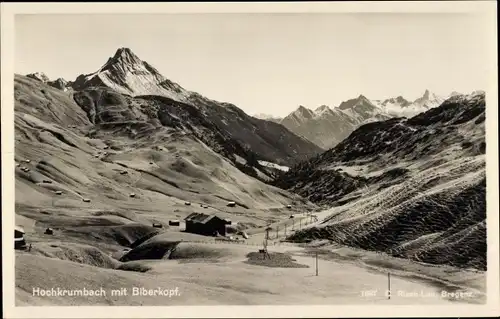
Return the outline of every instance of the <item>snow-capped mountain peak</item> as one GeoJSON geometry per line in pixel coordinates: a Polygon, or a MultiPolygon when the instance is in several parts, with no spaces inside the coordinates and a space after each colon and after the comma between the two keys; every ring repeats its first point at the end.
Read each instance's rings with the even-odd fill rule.
{"type": "Polygon", "coordinates": [[[359,121],[363,121],[367,119],[373,118],[375,115],[383,113],[383,110],[378,106],[368,99],[368,98],[361,94],[356,98],[345,101],[341,103],[338,107],[338,109],[349,115],[354,118],[355,118],[359,121]]]}
{"type": "Polygon", "coordinates": [[[426,89],[422,97],[416,99],[413,103],[415,106],[420,107],[427,109],[439,106],[445,99],[431,92],[427,89],[426,89]]]}
{"type": "Polygon", "coordinates": [[[274,122],[278,123],[283,119],[280,117],[264,113],[257,113],[259,114],[254,114],[253,117],[256,118],[260,119],[274,122]]]}
{"type": "Polygon", "coordinates": [[[254,114],[253,117],[261,119],[266,119],[273,118],[273,116],[269,114],[263,113],[256,113],[258,114],[254,114]]]}
{"type": "Polygon", "coordinates": [[[37,80],[42,82],[45,83],[49,82],[51,80],[42,72],[34,72],[36,73],[27,74],[26,76],[37,80]]]}
{"type": "Polygon", "coordinates": [[[106,63],[94,73],[79,76],[75,81],[74,86],[77,90],[92,86],[103,86],[108,87],[120,93],[134,96],[141,95],[159,95],[168,97],[178,101],[184,102],[188,100],[190,93],[177,84],[167,79],[148,63],[142,60],[128,48],[119,48],[112,58],[111,56],[106,63]]]}
{"type": "Polygon", "coordinates": [[[368,101],[368,98],[366,97],[362,94],[361,93],[358,97],[358,100],[361,101],[368,101]]]}
{"type": "Polygon", "coordinates": [[[293,111],[293,114],[299,117],[306,118],[312,118],[314,115],[314,111],[311,110],[301,105],[300,105],[294,113],[293,111]]]}
{"type": "Polygon", "coordinates": [[[409,106],[411,103],[403,97],[401,96],[399,96],[395,98],[390,98],[385,100],[382,102],[381,103],[382,106],[386,106],[391,105],[398,106],[402,108],[409,106]]]}
{"type": "Polygon", "coordinates": [[[290,123],[295,126],[300,125],[303,123],[307,122],[315,117],[315,112],[301,105],[297,108],[297,109],[288,115],[279,122],[282,123],[290,123]]]}
{"type": "Polygon", "coordinates": [[[141,61],[131,50],[131,49],[124,47],[118,49],[117,50],[114,57],[116,59],[120,58],[131,61],[131,63],[136,62],[140,63],[141,61]]]}
{"type": "Polygon", "coordinates": [[[49,85],[63,91],[67,91],[70,86],[70,83],[64,79],[63,78],[59,78],[53,81],[51,81],[49,77],[42,72],[34,72],[36,73],[32,73],[25,75],[28,77],[49,85]]]}
{"type": "Polygon", "coordinates": [[[69,86],[69,82],[62,78],[58,78],[57,80],[53,81],[49,81],[48,84],[54,87],[63,91],[67,91],[69,86]]]}
{"type": "Polygon", "coordinates": [[[421,97],[412,102],[408,100],[401,96],[398,96],[394,98],[389,98],[382,101],[378,100],[379,101],[374,100],[373,103],[383,110],[383,112],[392,116],[399,117],[403,116],[406,117],[411,117],[415,115],[425,111],[431,108],[439,106],[446,99],[443,97],[441,97],[427,89],[426,89],[421,97]]]}
{"type": "Polygon", "coordinates": [[[361,94],[356,98],[352,99],[342,102],[338,107],[339,109],[344,110],[357,108],[361,106],[361,107],[366,108],[376,108],[376,106],[367,98],[363,95],[361,94]]]}
{"type": "Polygon", "coordinates": [[[426,89],[423,96],[424,99],[429,99],[430,97],[430,91],[427,89],[426,89]]]}
{"type": "MultiPolygon", "coordinates": [[[[129,71],[142,69],[140,67],[144,66],[144,62],[128,48],[119,48],[113,57],[109,58],[107,62],[100,68],[98,72],[103,72],[101,71],[109,70],[115,68],[121,70],[129,70],[129,71]]],[[[160,73],[155,70],[158,74],[160,73]]]]}
{"type": "Polygon", "coordinates": [[[448,96],[448,98],[453,97],[458,95],[462,95],[462,93],[455,91],[451,92],[448,96]]]}
{"type": "Polygon", "coordinates": [[[315,109],[314,112],[317,115],[322,115],[324,113],[333,111],[326,105],[321,105],[321,106],[315,109]]]}

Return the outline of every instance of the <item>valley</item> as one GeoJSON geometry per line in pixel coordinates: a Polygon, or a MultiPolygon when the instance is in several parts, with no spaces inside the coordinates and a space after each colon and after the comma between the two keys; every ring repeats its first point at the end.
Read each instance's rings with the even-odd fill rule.
{"type": "MultiPolygon", "coordinates": [[[[314,118],[318,112],[341,116],[330,124],[341,132],[324,145],[298,133],[282,121],[268,121],[249,116],[233,104],[211,100],[170,81],[127,48],[120,48],[99,70],[70,80],[51,81],[39,73],[28,76],[14,75],[16,225],[23,229],[27,247],[16,250],[16,304],[20,306],[49,305],[160,305],[353,304],[415,304],[484,303],[486,299],[485,152],[485,92],[450,97],[438,105],[425,105],[425,110],[410,118],[381,115],[363,95],[332,110],[327,107],[314,111],[299,107],[300,118],[314,118]],[[138,287],[176,289],[182,293],[175,296],[110,296],[103,298],[33,295],[33,288],[48,289],[56,286],[66,289],[116,289],[138,287]],[[391,300],[385,294],[388,272],[393,276],[391,300]],[[468,292],[463,299],[452,298],[454,292],[468,292]],[[202,234],[188,229],[209,229],[202,234]],[[222,229],[215,223],[226,222],[222,229]],[[362,293],[377,290],[376,294],[362,293]]],[[[297,122],[297,115],[286,120],[297,122]]]]}

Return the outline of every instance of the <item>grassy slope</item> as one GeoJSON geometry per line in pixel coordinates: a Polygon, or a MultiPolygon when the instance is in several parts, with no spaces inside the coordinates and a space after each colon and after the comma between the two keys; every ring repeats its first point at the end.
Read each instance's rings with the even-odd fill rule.
{"type": "MultiPolygon", "coordinates": [[[[317,278],[314,274],[315,258],[296,255],[292,257],[300,264],[309,267],[289,268],[277,268],[248,264],[246,256],[249,252],[256,251],[254,247],[218,244],[205,246],[200,246],[204,251],[202,260],[191,258],[196,247],[186,245],[182,259],[176,260],[151,261],[143,260],[135,263],[135,267],[146,267],[151,270],[144,273],[99,268],[67,261],[37,256],[31,256],[27,253],[18,253],[16,259],[16,301],[18,305],[195,305],[258,305],[272,304],[276,305],[299,304],[317,305],[338,304],[363,304],[370,303],[383,304],[388,302],[383,293],[386,286],[386,273],[373,270],[368,270],[353,263],[319,259],[320,274],[317,278]],[[48,290],[52,287],[60,287],[66,289],[98,289],[103,286],[107,293],[106,298],[88,297],[32,297],[33,286],[48,290]],[[178,287],[181,294],[170,298],[162,296],[111,296],[111,289],[119,289],[124,287],[131,291],[132,287],[172,289],[178,287]],[[379,289],[378,296],[362,297],[361,290],[379,289]],[[207,260],[207,252],[210,252],[211,260],[207,260]]],[[[420,279],[394,274],[392,281],[397,290],[411,292],[440,293],[442,289],[454,292],[457,288],[433,281],[424,281],[420,279]]],[[[442,297],[408,298],[394,295],[389,304],[441,304],[450,301],[442,297]]],[[[483,301],[484,295],[475,293],[474,297],[461,302],[475,303],[483,301]]],[[[282,248],[273,247],[272,251],[286,251],[282,248]]]]}
{"type": "Polygon", "coordinates": [[[217,212],[224,216],[240,216],[242,221],[263,222],[269,214],[277,216],[286,214],[283,206],[300,198],[286,192],[263,183],[241,172],[223,157],[192,136],[181,134],[168,128],[160,127],[157,132],[135,139],[106,130],[100,130],[91,138],[87,134],[93,127],[80,107],[70,99],[69,95],[27,78],[16,77],[16,161],[21,163],[16,169],[16,202],[18,214],[48,225],[76,226],[96,214],[100,214],[101,219],[117,218],[116,214],[127,215],[114,222],[120,224],[131,222],[149,223],[157,221],[166,223],[169,218],[181,218],[192,211],[217,212]],[[242,205],[230,209],[224,205],[231,199],[242,205]],[[75,216],[81,217],[73,222],[63,220],[75,216]],[[200,209],[200,203],[208,204],[210,208],[200,209]],[[65,194],[57,196],[53,193],[61,189],[65,194]],[[184,201],[190,201],[194,204],[189,207],[184,205],[184,201]],[[23,166],[30,168],[29,172],[20,171],[23,166]],[[83,198],[91,199],[90,203],[82,202],[83,198]],[[48,103],[54,110],[48,113],[48,103]],[[23,163],[23,159],[30,159],[31,163],[23,163]],[[269,213],[269,208],[274,208],[274,213],[269,213]],[[128,197],[132,193],[136,194],[135,198],[128,197]],[[72,123],[68,118],[77,118],[72,123]],[[104,149],[105,145],[110,145],[110,149],[104,149]],[[129,173],[120,174],[124,169],[129,173]],[[44,179],[53,183],[43,183],[44,179]]]}

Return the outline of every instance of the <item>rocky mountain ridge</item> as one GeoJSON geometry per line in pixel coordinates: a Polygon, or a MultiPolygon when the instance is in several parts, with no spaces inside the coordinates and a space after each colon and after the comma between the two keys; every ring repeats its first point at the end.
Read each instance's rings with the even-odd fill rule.
{"type": "MultiPolygon", "coordinates": [[[[299,106],[296,110],[284,118],[279,122],[293,132],[308,139],[324,149],[328,149],[333,147],[340,142],[359,126],[367,123],[386,120],[395,117],[410,117],[416,115],[429,109],[440,105],[445,99],[425,89],[424,95],[411,102],[401,96],[390,98],[383,100],[373,100],[368,98],[362,94],[355,98],[344,101],[339,106],[331,108],[327,105],[323,105],[315,109],[314,111],[303,106],[299,106]]],[[[459,93],[453,92],[450,96],[459,93]]]]}

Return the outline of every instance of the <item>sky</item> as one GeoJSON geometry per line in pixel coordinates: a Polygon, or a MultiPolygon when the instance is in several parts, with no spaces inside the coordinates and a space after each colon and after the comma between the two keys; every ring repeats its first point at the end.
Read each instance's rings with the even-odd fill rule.
{"type": "Polygon", "coordinates": [[[410,101],[422,96],[426,89],[441,95],[447,95],[453,91],[467,93],[487,87],[489,67],[487,35],[480,16],[462,13],[385,13],[211,14],[57,14],[17,15],[15,19],[15,72],[19,74],[43,72],[51,79],[62,78],[73,81],[78,75],[95,72],[121,47],[127,47],[169,79],[189,90],[197,92],[211,99],[235,104],[249,114],[263,113],[278,116],[285,116],[301,105],[313,109],[325,104],[335,108],[343,101],[363,94],[372,99],[384,99],[401,95],[410,101]]]}

